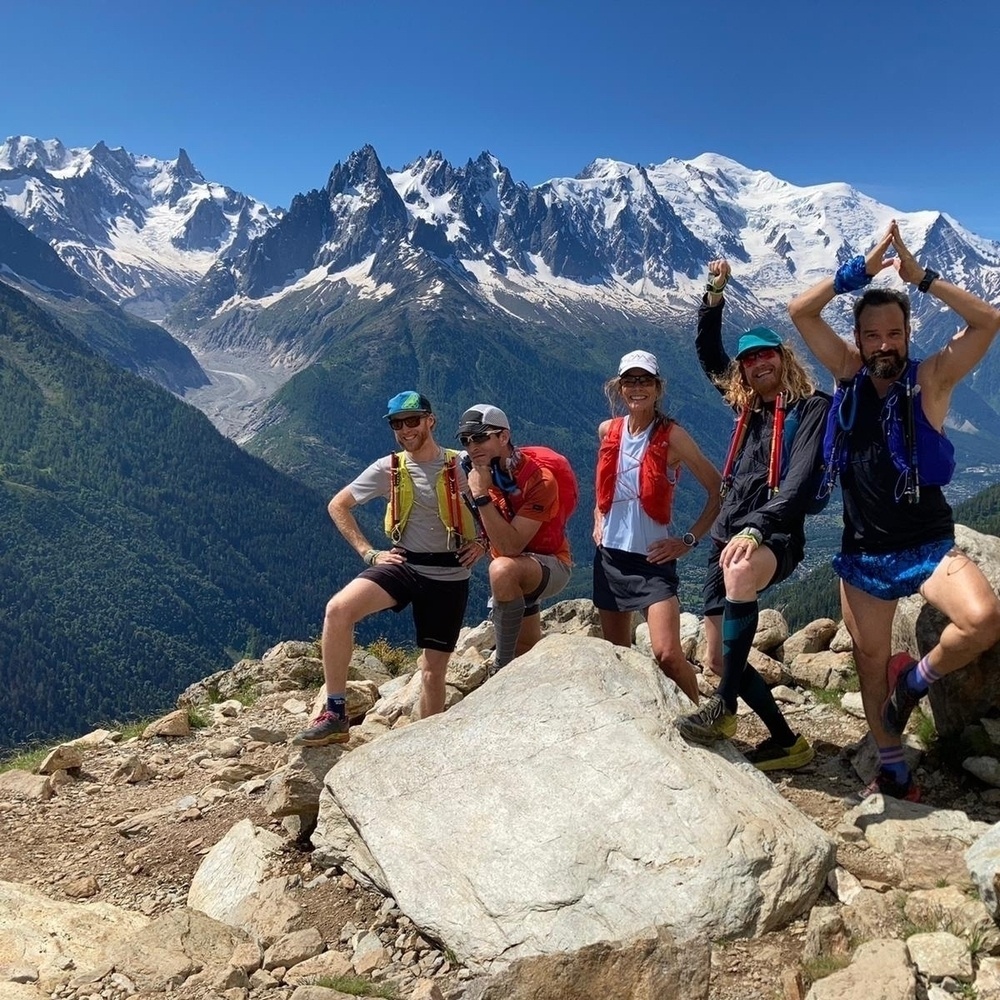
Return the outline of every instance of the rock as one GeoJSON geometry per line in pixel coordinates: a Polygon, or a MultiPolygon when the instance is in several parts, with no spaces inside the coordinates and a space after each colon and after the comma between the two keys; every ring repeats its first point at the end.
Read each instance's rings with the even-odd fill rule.
{"type": "Polygon", "coordinates": [[[647,659],[636,652],[586,638],[551,635],[450,712],[387,735],[348,754],[326,776],[314,844],[314,863],[340,865],[355,877],[393,895],[403,912],[465,961],[488,964],[503,954],[505,961],[535,953],[570,950],[613,937],[625,940],[653,922],[686,939],[703,933],[714,938],[758,933],[780,926],[809,908],[833,862],[833,845],[727,744],[714,751],[687,745],[672,723],[687,702],[647,659]],[[425,807],[428,787],[437,789],[434,811],[425,807]],[[689,822],[663,824],[663,814],[689,817],[689,822]],[[615,747],[616,768],[607,768],[608,746],[615,747]]]}
{"type": "Polygon", "coordinates": [[[233,924],[251,934],[266,947],[280,936],[303,928],[305,919],[302,908],[288,896],[289,879],[284,876],[269,879],[237,905],[232,917],[233,924]]]}
{"type": "Polygon", "coordinates": [[[859,946],[850,965],[846,968],[817,981],[809,990],[806,1000],[857,1000],[862,997],[879,998],[886,1000],[913,1000],[915,987],[914,974],[907,959],[906,946],[900,941],[872,940],[859,946]]]}
{"type": "Polygon", "coordinates": [[[100,886],[96,878],[92,874],[74,879],[64,885],[63,890],[66,896],[71,899],[83,899],[92,897],[96,895],[100,892],[100,886]]]}
{"type": "Polygon", "coordinates": [[[841,913],[844,924],[852,940],[870,940],[890,938],[901,938],[903,934],[902,911],[905,894],[899,890],[886,893],[879,892],[869,889],[862,889],[849,904],[843,907],[841,913]]]}
{"type": "Polygon", "coordinates": [[[106,952],[118,942],[129,938],[149,921],[141,915],[103,902],[77,903],[55,901],[28,887],[0,881],[0,960],[5,965],[23,967],[30,966],[38,972],[38,986],[48,991],[55,983],[65,981],[65,969],[94,969],[103,963],[106,952]]]}
{"type": "Polygon", "coordinates": [[[786,672],[782,661],[752,647],[747,657],[748,663],[756,669],[770,688],[783,683],[791,677],[786,672]]]}
{"type": "Polygon", "coordinates": [[[969,820],[965,814],[956,810],[942,810],[918,803],[910,803],[875,794],[844,816],[844,824],[853,824],[863,831],[866,841],[886,855],[900,859],[904,875],[899,887],[906,889],[923,889],[937,887],[942,879],[960,887],[969,885],[964,850],[989,829],[988,824],[969,820]]]}
{"type": "Polygon", "coordinates": [[[989,912],[980,900],[970,898],[955,886],[912,891],[906,899],[904,913],[908,920],[915,925],[924,927],[935,926],[940,929],[947,929],[967,937],[974,934],[995,933],[989,912]]]}
{"type": "Polygon", "coordinates": [[[850,950],[850,939],[842,917],[837,907],[815,907],[810,913],[802,956],[804,961],[811,961],[824,956],[835,956],[848,954],[850,950]]]}
{"type": "Polygon", "coordinates": [[[962,763],[962,767],[967,771],[984,782],[995,787],[1000,787],[1000,760],[994,757],[982,756],[966,758],[962,763]]]}
{"type": "Polygon", "coordinates": [[[463,628],[456,643],[456,654],[461,655],[471,649],[483,654],[495,648],[495,631],[492,621],[486,620],[476,626],[463,628]]]}
{"type": "Polygon", "coordinates": [[[271,858],[281,851],[284,843],[280,837],[256,827],[247,819],[235,824],[206,856],[193,877],[187,899],[188,906],[224,923],[234,925],[234,917],[239,906],[253,893],[258,890],[266,878],[271,858]]]}
{"type": "Polygon", "coordinates": [[[338,978],[353,975],[353,966],[347,956],[338,951],[326,951],[291,966],[285,973],[284,982],[289,985],[297,985],[310,982],[320,977],[338,978]]]}
{"type": "Polygon", "coordinates": [[[994,919],[1000,921],[1000,824],[996,824],[980,837],[966,850],[964,858],[968,872],[983,902],[994,919]]]}
{"type": "Polygon", "coordinates": [[[319,798],[325,774],[334,766],[344,752],[344,746],[331,745],[324,747],[309,747],[293,748],[287,764],[270,775],[265,786],[262,803],[269,815],[276,817],[301,816],[311,820],[317,815],[319,798]]]}
{"type": "Polygon", "coordinates": [[[596,998],[622,1000],[707,1000],[709,987],[710,948],[703,938],[679,943],[666,931],[648,929],[631,941],[620,943],[601,941],[575,951],[519,959],[507,970],[492,978],[472,996],[480,1000],[592,1000],[596,998]]]}
{"type": "Polygon", "coordinates": [[[906,945],[911,959],[920,974],[931,980],[939,980],[949,977],[964,982],[971,982],[974,977],[972,961],[966,942],[953,934],[944,932],[916,933],[907,938],[906,945]]]}
{"type": "Polygon", "coordinates": [[[36,775],[20,769],[13,769],[0,773],[0,796],[11,796],[29,801],[42,802],[51,798],[53,793],[52,784],[49,777],[42,775],[36,775]]]}
{"type": "Polygon", "coordinates": [[[844,867],[836,867],[827,878],[827,885],[836,896],[839,902],[846,904],[852,902],[863,889],[858,878],[844,867]]]}
{"type": "Polygon", "coordinates": [[[57,747],[50,752],[36,770],[38,774],[51,775],[60,770],[76,770],[81,767],[83,760],[82,750],[77,746],[71,746],[66,743],[57,747]]]}
{"type": "MultiPolygon", "coordinates": [[[[928,699],[938,734],[943,737],[958,736],[967,724],[974,723],[1000,705],[1000,643],[982,654],[962,670],[947,675],[931,686],[928,699]]],[[[893,623],[892,649],[903,649],[918,657],[926,653],[936,644],[947,619],[917,595],[899,600],[893,623]]],[[[956,545],[975,561],[996,592],[1000,590],[1000,538],[976,532],[962,525],[956,525],[956,545]]]]}
{"type": "Polygon", "coordinates": [[[107,954],[117,970],[130,978],[141,992],[168,990],[181,984],[196,973],[203,972],[210,980],[229,968],[229,961],[237,945],[245,941],[245,936],[231,927],[191,909],[181,908],[159,917],[107,954]]]}
{"type": "Polygon", "coordinates": [[[120,739],[120,735],[116,732],[103,729],[97,729],[75,739],[66,742],[61,746],[80,748],[97,747],[102,744],[114,742],[120,739]]]}
{"type": "Polygon", "coordinates": [[[551,634],[564,634],[600,638],[602,634],[599,613],[589,598],[562,601],[542,610],[540,616],[540,625],[543,636],[551,634]]]}
{"type": "Polygon", "coordinates": [[[853,660],[850,655],[828,650],[814,653],[801,653],[792,660],[788,667],[791,677],[799,684],[820,689],[844,690],[848,686],[850,679],[854,673],[853,660]]]}
{"type": "Polygon", "coordinates": [[[111,780],[131,784],[136,784],[152,780],[156,774],[155,770],[139,757],[134,755],[121,762],[111,775],[111,780]]]}
{"type": "Polygon", "coordinates": [[[837,631],[830,643],[828,649],[833,652],[846,653],[853,653],[853,643],[846,625],[841,621],[838,626],[837,631]]]}
{"type": "Polygon", "coordinates": [[[351,960],[354,971],[359,975],[367,975],[384,963],[387,957],[381,941],[377,934],[370,932],[361,936],[355,947],[351,960]]]}
{"type": "Polygon", "coordinates": [[[325,944],[318,930],[314,927],[290,932],[282,935],[264,952],[263,968],[272,971],[279,967],[288,968],[320,954],[325,949],[325,944]]]}
{"type": "Polygon", "coordinates": [[[142,739],[146,740],[158,737],[165,738],[178,738],[190,736],[192,732],[188,715],[187,709],[180,709],[155,720],[146,727],[142,734],[142,739]]]}
{"type": "Polygon", "coordinates": [[[487,678],[487,665],[485,660],[479,652],[473,649],[461,654],[453,655],[449,661],[446,673],[446,685],[457,689],[462,695],[466,695],[480,686],[487,678]]]}
{"type": "Polygon", "coordinates": [[[777,610],[766,608],[760,608],[757,626],[752,644],[754,648],[766,653],[776,649],[783,644],[790,634],[787,622],[782,614],[777,610]]]}
{"type": "Polygon", "coordinates": [[[782,644],[783,661],[789,665],[799,653],[814,653],[826,650],[836,634],[838,626],[831,618],[821,618],[811,622],[801,629],[788,637],[782,644]]]}

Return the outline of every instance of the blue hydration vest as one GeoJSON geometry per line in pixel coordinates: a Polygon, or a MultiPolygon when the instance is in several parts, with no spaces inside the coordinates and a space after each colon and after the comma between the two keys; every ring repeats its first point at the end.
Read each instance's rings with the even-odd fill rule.
{"type": "MultiPolygon", "coordinates": [[[[919,359],[909,359],[904,377],[892,383],[883,401],[881,416],[884,436],[894,466],[904,477],[904,488],[901,493],[910,503],[919,501],[919,486],[944,486],[950,482],[955,470],[954,446],[946,436],[935,429],[927,420],[919,400],[920,388],[916,381],[919,359]]],[[[850,460],[850,438],[863,379],[868,377],[867,366],[863,366],[855,376],[838,384],[827,419],[823,445],[824,461],[827,469],[824,487],[828,492],[832,490],[838,475],[846,469],[850,460]]]]}

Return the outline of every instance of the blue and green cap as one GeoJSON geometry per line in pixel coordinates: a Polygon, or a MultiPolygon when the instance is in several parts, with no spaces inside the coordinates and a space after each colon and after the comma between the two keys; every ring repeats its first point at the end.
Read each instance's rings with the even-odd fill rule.
{"type": "Polygon", "coordinates": [[[737,345],[736,359],[738,360],[747,353],[764,348],[780,348],[783,342],[780,336],[772,329],[763,326],[754,328],[741,335],[737,345]]]}
{"type": "Polygon", "coordinates": [[[396,416],[423,413],[429,414],[433,412],[430,402],[424,395],[412,390],[408,390],[399,393],[388,400],[387,407],[387,412],[384,419],[389,419],[396,416]]]}

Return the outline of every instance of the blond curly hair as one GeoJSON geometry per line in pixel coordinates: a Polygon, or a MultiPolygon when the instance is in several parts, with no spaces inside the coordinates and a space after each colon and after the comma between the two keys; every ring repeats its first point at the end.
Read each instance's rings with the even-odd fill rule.
{"type": "MultiPolygon", "coordinates": [[[[790,348],[783,344],[777,347],[782,359],[780,391],[784,394],[786,405],[815,394],[817,387],[811,374],[798,359],[790,348]]],[[[748,384],[741,363],[734,357],[724,373],[712,380],[723,392],[726,403],[737,409],[758,407],[760,403],[757,393],[748,384]]]]}

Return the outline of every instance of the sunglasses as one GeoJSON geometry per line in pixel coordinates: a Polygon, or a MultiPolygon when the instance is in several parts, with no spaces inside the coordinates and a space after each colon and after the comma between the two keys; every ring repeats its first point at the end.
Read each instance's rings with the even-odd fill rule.
{"type": "Polygon", "coordinates": [[[492,436],[502,433],[502,430],[491,430],[487,431],[468,434],[463,434],[459,435],[459,441],[465,448],[470,444],[481,444],[485,442],[492,436]]]}
{"type": "Polygon", "coordinates": [[[390,427],[393,431],[397,431],[401,430],[405,427],[410,429],[417,427],[426,415],[421,414],[400,418],[391,418],[388,422],[390,427]]]}
{"type": "Polygon", "coordinates": [[[779,352],[777,348],[771,347],[764,347],[744,353],[739,359],[742,364],[753,364],[760,360],[766,360],[777,356],[779,352]]]}
{"type": "Polygon", "coordinates": [[[643,387],[656,384],[658,380],[656,376],[650,375],[644,375],[642,376],[620,376],[619,381],[622,387],[643,387]]]}

